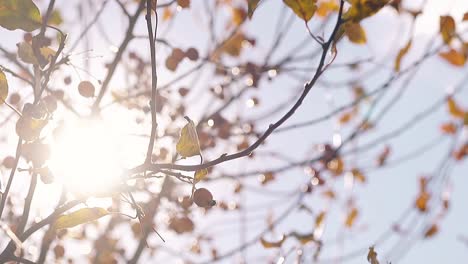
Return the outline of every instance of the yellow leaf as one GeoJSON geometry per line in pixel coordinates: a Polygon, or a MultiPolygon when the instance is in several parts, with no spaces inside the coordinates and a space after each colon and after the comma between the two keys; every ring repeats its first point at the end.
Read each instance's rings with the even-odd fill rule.
{"type": "Polygon", "coordinates": [[[351,171],[354,178],[355,179],[360,182],[363,183],[367,180],[366,179],[364,175],[361,171],[362,170],[356,169],[358,168],[353,168],[351,171]]]}
{"type": "Polygon", "coordinates": [[[21,29],[30,32],[40,27],[42,19],[39,10],[32,0],[2,0],[0,3],[0,26],[10,30],[21,29]]]}
{"type": "Polygon", "coordinates": [[[69,214],[60,216],[56,221],[53,228],[58,229],[69,228],[96,220],[110,213],[106,210],[102,208],[93,207],[95,208],[83,208],[69,214]]]}
{"type": "Polygon", "coordinates": [[[315,226],[316,228],[322,225],[323,222],[325,218],[326,214],[324,211],[320,212],[316,217],[315,222],[315,226]]]}
{"type": "Polygon", "coordinates": [[[346,227],[350,228],[351,227],[352,227],[358,215],[358,212],[357,208],[352,208],[350,212],[348,214],[346,218],[345,223],[346,227]]]}
{"type": "Polygon", "coordinates": [[[438,55],[446,60],[446,61],[455,66],[461,67],[464,66],[465,62],[466,62],[466,58],[463,53],[453,49],[448,50],[450,51],[438,53],[440,54],[438,55]]]}
{"type": "Polygon", "coordinates": [[[62,16],[59,10],[55,10],[51,13],[48,23],[54,25],[58,25],[62,24],[63,20],[62,16]]]}
{"type": "Polygon", "coordinates": [[[6,77],[6,76],[3,71],[0,70],[0,106],[5,101],[8,95],[8,83],[6,77]]]}
{"type": "Polygon", "coordinates": [[[195,182],[198,182],[202,180],[207,176],[208,172],[208,170],[206,169],[203,169],[196,171],[194,177],[195,182]]]}
{"type": "Polygon", "coordinates": [[[345,33],[348,38],[352,43],[359,44],[365,44],[367,41],[366,34],[364,30],[359,23],[355,23],[349,22],[344,24],[345,33]]]}
{"type": "Polygon", "coordinates": [[[296,232],[292,232],[290,235],[294,237],[303,245],[309,243],[307,242],[315,241],[315,238],[313,232],[308,234],[300,234],[296,232]]]}
{"type": "Polygon", "coordinates": [[[307,22],[311,19],[317,9],[316,0],[283,0],[284,3],[293,10],[296,15],[302,19],[307,22]]]}
{"type": "Polygon", "coordinates": [[[450,43],[454,35],[456,30],[455,21],[452,16],[441,16],[440,19],[440,32],[445,43],[448,44],[450,43]]]}
{"type": "Polygon", "coordinates": [[[453,117],[458,118],[464,118],[465,114],[463,110],[460,108],[452,97],[448,97],[447,100],[447,104],[449,112],[453,117]]]}
{"type": "Polygon", "coordinates": [[[388,0],[350,0],[351,6],[343,16],[344,19],[352,21],[356,23],[362,20],[375,14],[390,1],[388,0]]]}
{"type": "Polygon", "coordinates": [[[377,254],[374,249],[374,247],[370,247],[368,252],[367,259],[369,263],[374,264],[379,264],[379,262],[377,258],[377,254]]]}
{"type": "Polygon", "coordinates": [[[238,8],[233,8],[231,9],[232,15],[232,19],[234,24],[237,26],[241,25],[244,21],[247,15],[245,10],[242,8],[236,7],[238,8]]]}
{"type": "Polygon", "coordinates": [[[339,10],[339,7],[336,1],[334,0],[329,0],[325,2],[320,2],[318,7],[316,11],[317,15],[321,17],[326,17],[327,15],[331,13],[339,10]]]}
{"type": "Polygon", "coordinates": [[[198,136],[194,122],[187,117],[185,117],[188,122],[182,129],[180,137],[178,142],[176,146],[176,150],[178,154],[179,154],[183,157],[190,157],[200,155],[201,151],[200,150],[200,146],[198,136]]]}
{"type": "Polygon", "coordinates": [[[426,231],[424,235],[425,238],[429,238],[435,235],[438,231],[438,226],[435,224],[434,224],[430,226],[426,231]]]}
{"type": "Polygon", "coordinates": [[[245,35],[244,34],[240,32],[241,33],[237,33],[231,38],[225,42],[221,49],[224,52],[234,57],[235,57],[239,56],[242,50],[242,43],[245,39],[245,35]]]}
{"type": "Polygon", "coordinates": [[[287,237],[283,235],[281,239],[277,241],[268,241],[263,238],[264,237],[260,238],[260,241],[263,247],[266,248],[274,248],[281,247],[286,238],[287,237]]]}
{"type": "Polygon", "coordinates": [[[255,10],[257,7],[260,1],[261,0],[248,0],[248,17],[251,19],[255,10]]]}
{"type": "Polygon", "coordinates": [[[408,52],[411,47],[412,43],[411,39],[403,48],[401,48],[396,58],[395,63],[395,68],[394,68],[396,72],[399,72],[400,70],[401,62],[403,58],[408,52]]]}
{"type": "MultiPolygon", "coordinates": [[[[21,42],[17,44],[18,50],[18,55],[21,60],[26,63],[35,64],[33,65],[38,65],[39,63],[35,55],[31,44],[27,42],[21,42]]],[[[40,50],[41,55],[48,61],[50,61],[51,57],[55,55],[56,52],[48,47],[44,47],[40,48],[40,50]]]]}

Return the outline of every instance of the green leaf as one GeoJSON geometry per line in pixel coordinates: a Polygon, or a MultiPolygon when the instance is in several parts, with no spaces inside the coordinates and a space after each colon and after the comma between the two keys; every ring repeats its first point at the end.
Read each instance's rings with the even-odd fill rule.
{"type": "Polygon", "coordinates": [[[70,228],[75,226],[93,221],[98,219],[109,214],[108,210],[101,208],[95,207],[93,208],[83,208],[69,214],[60,216],[56,221],[54,225],[54,229],[59,229],[70,228]]]}
{"type": "Polygon", "coordinates": [[[283,0],[284,3],[293,10],[296,15],[302,19],[307,22],[311,19],[317,9],[317,0],[283,0]]]}
{"type": "Polygon", "coordinates": [[[30,32],[40,27],[42,19],[39,10],[35,4],[30,0],[0,0],[0,26],[5,28],[11,30],[21,29],[25,31],[30,32]]]}
{"type": "Polygon", "coordinates": [[[0,70],[0,105],[3,104],[6,99],[8,95],[8,83],[6,77],[6,76],[3,71],[0,70]]]}

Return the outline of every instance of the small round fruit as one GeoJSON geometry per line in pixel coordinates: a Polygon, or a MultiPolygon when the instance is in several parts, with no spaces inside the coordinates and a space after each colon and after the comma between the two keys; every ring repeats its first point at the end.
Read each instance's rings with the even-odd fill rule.
{"type": "Polygon", "coordinates": [[[199,59],[199,54],[197,50],[198,49],[193,48],[189,48],[189,50],[188,48],[185,54],[187,58],[193,61],[195,61],[199,59]]]}
{"type": "Polygon", "coordinates": [[[170,70],[171,71],[175,71],[177,69],[178,63],[179,61],[175,58],[173,57],[175,56],[170,56],[166,58],[165,64],[166,68],[170,70]]]}
{"type": "Polygon", "coordinates": [[[177,61],[181,61],[185,56],[185,54],[182,49],[178,48],[174,48],[172,51],[171,57],[172,57],[177,61]]]}
{"type": "Polygon", "coordinates": [[[179,202],[180,206],[184,209],[188,209],[192,206],[193,202],[191,198],[189,196],[185,196],[183,197],[179,197],[179,202]]]}
{"type": "Polygon", "coordinates": [[[78,90],[81,96],[88,98],[93,97],[94,97],[95,92],[95,88],[93,84],[91,82],[87,81],[82,81],[78,86],[78,90]]]}
{"type": "Polygon", "coordinates": [[[21,96],[17,93],[12,93],[9,98],[9,100],[10,104],[11,104],[15,105],[19,103],[21,99],[21,96]]]}
{"type": "Polygon", "coordinates": [[[206,208],[212,207],[215,203],[215,201],[213,199],[213,197],[210,191],[205,188],[200,188],[195,191],[193,195],[193,200],[197,206],[201,207],[206,208]]]}
{"type": "Polygon", "coordinates": [[[15,158],[12,156],[8,156],[4,158],[2,164],[5,168],[10,169],[12,169],[14,166],[15,162],[15,158]]]}
{"type": "Polygon", "coordinates": [[[184,87],[180,88],[179,88],[178,92],[182,97],[186,96],[189,92],[189,89],[184,87]]]}

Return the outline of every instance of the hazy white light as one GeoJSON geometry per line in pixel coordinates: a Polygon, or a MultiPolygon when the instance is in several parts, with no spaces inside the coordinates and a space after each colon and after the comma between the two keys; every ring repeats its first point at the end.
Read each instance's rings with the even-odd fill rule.
{"type": "Polygon", "coordinates": [[[120,156],[119,143],[122,139],[117,136],[114,131],[118,131],[117,128],[105,125],[104,121],[100,120],[85,120],[67,125],[52,146],[52,155],[49,165],[54,173],[57,181],[61,183],[69,190],[78,195],[89,195],[109,191],[121,182],[120,179],[123,168],[120,156]]]}
{"type": "Polygon", "coordinates": [[[207,122],[208,126],[213,127],[214,125],[214,120],[213,119],[209,119],[207,122]]]}
{"type": "Polygon", "coordinates": [[[277,70],[275,69],[270,69],[268,72],[268,76],[271,78],[273,78],[277,76],[277,70]]]}
{"type": "Polygon", "coordinates": [[[339,147],[342,143],[342,138],[340,134],[338,133],[334,133],[333,138],[333,146],[335,147],[339,147]]]}
{"type": "Polygon", "coordinates": [[[233,67],[231,70],[232,74],[236,76],[237,75],[240,73],[240,69],[237,67],[233,67]]]}

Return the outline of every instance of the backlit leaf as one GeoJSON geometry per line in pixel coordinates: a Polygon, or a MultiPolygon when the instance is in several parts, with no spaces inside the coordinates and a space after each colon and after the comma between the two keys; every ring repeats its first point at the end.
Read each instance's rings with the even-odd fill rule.
{"type": "Polygon", "coordinates": [[[198,136],[194,122],[187,117],[186,118],[188,123],[183,127],[180,136],[179,140],[176,146],[176,150],[178,154],[179,154],[183,157],[190,157],[200,155],[200,146],[198,136]]]}
{"type": "Polygon", "coordinates": [[[29,32],[39,28],[41,25],[41,16],[39,10],[32,0],[2,0],[0,3],[0,26],[10,30],[22,29],[23,30],[29,32]]]}
{"type": "Polygon", "coordinates": [[[424,212],[427,211],[427,204],[430,198],[430,194],[424,191],[422,191],[417,198],[415,203],[416,207],[420,212],[424,212]]]}
{"type": "Polygon", "coordinates": [[[8,95],[8,83],[6,77],[6,76],[3,71],[0,70],[0,105],[3,104],[6,99],[8,95]]]}
{"type": "Polygon", "coordinates": [[[464,66],[466,61],[466,58],[463,53],[458,51],[454,49],[450,49],[449,51],[439,53],[439,56],[445,59],[446,61],[455,66],[460,67],[464,66]]]}
{"type": "Polygon", "coordinates": [[[447,123],[442,124],[440,128],[442,132],[446,134],[450,134],[452,135],[456,133],[457,129],[457,127],[455,123],[451,122],[447,122],[447,123]]]}
{"type": "Polygon", "coordinates": [[[367,41],[366,34],[364,30],[359,23],[348,22],[343,25],[345,30],[345,33],[348,38],[352,43],[359,44],[365,44],[367,41]]]}
{"type": "Polygon", "coordinates": [[[349,228],[352,227],[358,215],[358,211],[355,207],[350,210],[352,211],[349,211],[345,221],[345,226],[349,228]]]}
{"type": "MultiPolygon", "coordinates": [[[[31,64],[38,65],[39,64],[38,60],[35,55],[31,44],[27,42],[21,42],[17,44],[18,50],[18,56],[23,62],[31,64]]],[[[48,47],[41,47],[40,50],[41,55],[48,61],[54,56],[56,52],[48,47]]]]}
{"type": "Polygon", "coordinates": [[[447,100],[447,104],[448,110],[451,115],[456,118],[464,118],[465,114],[463,110],[459,107],[453,98],[454,97],[448,97],[447,100]]]}
{"type": "Polygon", "coordinates": [[[372,264],[379,264],[379,262],[377,258],[377,253],[375,251],[373,246],[371,247],[369,247],[369,249],[367,257],[368,262],[372,264]]]}
{"type": "Polygon", "coordinates": [[[60,216],[56,221],[53,228],[57,229],[70,228],[75,226],[93,221],[98,219],[109,214],[107,210],[100,208],[94,207],[96,208],[83,208],[69,214],[60,216]]]}
{"type": "Polygon", "coordinates": [[[411,47],[412,43],[411,39],[404,47],[400,49],[397,56],[395,60],[395,64],[394,68],[396,72],[399,72],[400,70],[401,62],[403,58],[408,52],[411,47]]]}
{"type": "Polygon", "coordinates": [[[63,20],[62,16],[59,10],[53,10],[49,18],[48,23],[54,25],[58,25],[62,24],[63,20]]]}
{"type": "Polygon", "coordinates": [[[440,19],[440,32],[443,39],[446,44],[449,44],[454,35],[456,31],[456,29],[455,20],[450,16],[441,16],[440,19]]]}
{"type": "Polygon", "coordinates": [[[263,238],[264,237],[260,238],[260,241],[263,247],[266,248],[276,248],[281,247],[283,243],[286,239],[286,236],[283,235],[281,239],[277,241],[268,241],[263,238]]]}
{"type": "Polygon", "coordinates": [[[317,9],[316,0],[283,0],[284,3],[293,10],[296,15],[307,22],[312,18],[314,14],[317,9]]]}
{"type": "Polygon", "coordinates": [[[208,172],[208,170],[206,169],[203,169],[196,171],[194,176],[195,182],[198,182],[202,180],[207,176],[208,172]]]}
{"type": "Polygon", "coordinates": [[[260,1],[261,0],[248,0],[248,17],[251,19],[256,8],[257,8],[260,1]]]}
{"type": "Polygon", "coordinates": [[[339,7],[336,1],[334,0],[327,0],[329,1],[324,1],[320,2],[316,11],[316,14],[321,17],[325,17],[331,13],[339,10],[339,7]]]}
{"type": "Polygon", "coordinates": [[[435,224],[434,224],[430,226],[426,231],[424,235],[425,238],[429,238],[435,235],[438,231],[438,226],[435,224]]]}
{"type": "Polygon", "coordinates": [[[350,0],[351,6],[343,16],[344,19],[349,20],[354,22],[358,22],[377,13],[377,12],[389,2],[389,0],[350,0]]]}

